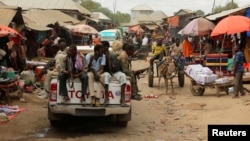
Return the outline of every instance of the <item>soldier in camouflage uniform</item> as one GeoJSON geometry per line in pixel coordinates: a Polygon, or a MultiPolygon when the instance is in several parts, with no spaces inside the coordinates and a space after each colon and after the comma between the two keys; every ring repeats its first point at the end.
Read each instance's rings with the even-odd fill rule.
{"type": "Polygon", "coordinates": [[[130,60],[129,61],[129,56],[132,56],[134,51],[134,49],[133,45],[128,44],[124,44],[122,49],[123,49],[120,53],[120,57],[122,64],[122,70],[126,75],[130,77],[130,81],[131,85],[132,96],[131,98],[135,100],[141,100],[142,98],[140,94],[138,94],[138,89],[136,75],[142,73],[141,70],[134,71],[129,68],[129,64],[130,60]]]}

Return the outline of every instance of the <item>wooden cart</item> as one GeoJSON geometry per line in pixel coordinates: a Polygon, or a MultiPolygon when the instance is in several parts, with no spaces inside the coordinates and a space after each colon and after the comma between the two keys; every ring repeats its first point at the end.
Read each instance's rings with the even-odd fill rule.
{"type": "Polygon", "coordinates": [[[205,88],[214,88],[216,89],[216,93],[219,98],[219,93],[222,92],[226,92],[226,94],[229,94],[228,88],[232,86],[233,85],[231,81],[230,81],[226,83],[214,83],[216,82],[211,83],[201,84],[197,83],[194,79],[185,72],[185,74],[189,79],[190,77],[190,89],[191,93],[195,96],[202,96],[204,94],[205,90],[205,88]]]}

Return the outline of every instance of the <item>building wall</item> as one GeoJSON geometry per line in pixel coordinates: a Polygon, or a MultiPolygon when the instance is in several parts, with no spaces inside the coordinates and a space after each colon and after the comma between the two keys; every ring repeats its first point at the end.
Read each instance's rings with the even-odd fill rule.
{"type": "Polygon", "coordinates": [[[144,14],[149,15],[154,12],[151,10],[140,10],[142,11],[138,10],[132,10],[131,13],[131,18],[130,23],[136,23],[137,21],[138,14],[139,15],[144,14]]]}

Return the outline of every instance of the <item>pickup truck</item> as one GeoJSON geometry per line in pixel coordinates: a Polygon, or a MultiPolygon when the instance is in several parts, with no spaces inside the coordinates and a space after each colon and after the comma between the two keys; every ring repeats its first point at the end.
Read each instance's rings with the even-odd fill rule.
{"type": "MultiPolygon", "coordinates": [[[[92,107],[91,104],[91,99],[88,92],[85,98],[86,99],[85,103],[80,101],[81,93],[81,82],[78,77],[73,80],[73,86],[71,89],[67,83],[68,93],[70,99],[71,100],[67,102],[63,102],[63,97],[59,95],[59,82],[57,78],[53,78],[51,81],[50,86],[50,91],[48,103],[48,118],[50,121],[51,126],[55,126],[60,125],[60,121],[63,120],[63,119],[65,115],[78,116],[109,116],[113,115],[116,119],[117,125],[121,126],[122,127],[126,127],[128,123],[131,119],[131,111],[132,107],[131,100],[131,88],[130,81],[127,79],[125,94],[125,98],[126,104],[130,106],[128,107],[121,107],[120,104],[120,100],[121,94],[120,89],[120,85],[118,81],[114,79],[110,80],[109,89],[109,104],[105,106],[102,106],[104,102],[104,90],[103,88],[102,95],[103,95],[100,101],[101,106],[100,107],[92,107]]],[[[94,88],[96,84],[94,83],[94,88]]]]}
{"type": "MultiPolygon", "coordinates": [[[[107,41],[111,44],[109,45],[112,46],[112,45],[115,40],[119,40],[119,41],[123,42],[123,40],[121,32],[119,29],[107,29],[109,30],[104,30],[100,32],[99,33],[101,41],[107,41]]],[[[94,52],[94,46],[92,45],[77,45],[77,50],[78,50],[82,53],[86,55],[87,54],[91,52],[94,52]]],[[[111,52],[112,48],[113,47],[111,47],[109,49],[111,52]]]]}

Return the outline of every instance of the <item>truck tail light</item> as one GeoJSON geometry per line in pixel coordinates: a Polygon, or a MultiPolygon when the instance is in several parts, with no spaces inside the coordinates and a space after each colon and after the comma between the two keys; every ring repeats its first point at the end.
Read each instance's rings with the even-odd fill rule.
{"type": "Polygon", "coordinates": [[[131,85],[126,84],[125,93],[125,102],[128,103],[131,101],[131,85]]]}
{"type": "Polygon", "coordinates": [[[50,101],[56,101],[57,99],[57,83],[52,83],[50,86],[50,91],[51,89],[50,94],[50,101]]]}

